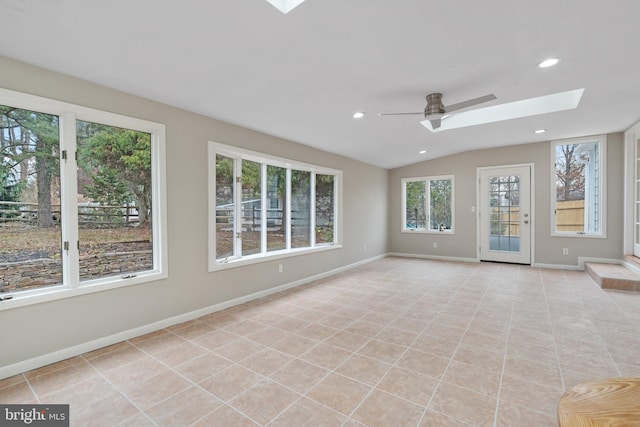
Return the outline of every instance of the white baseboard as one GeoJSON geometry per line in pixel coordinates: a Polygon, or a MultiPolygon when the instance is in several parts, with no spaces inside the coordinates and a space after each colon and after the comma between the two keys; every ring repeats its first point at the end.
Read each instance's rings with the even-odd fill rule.
{"type": "Polygon", "coordinates": [[[476,258],[470,258],[454,257],[431,255],[407,253],[391,252],[387,254],[389,256],[404,257],[408,258],[412,258],[429,259],[443,261],[468,262],[477,263],[481,261],[476,258]]]}
{"type": "Polygon", "coordinates": [[[581,268],[579,265],[572,265],[554,264],[536,263],[531,265],[531,266],[535,268],[548,269],[568,270],[581,271],[579,270],[584,270],[584,267],[581,268]]]}
{"type": "Polygon", "coordinates": [[[182,314],[97,339],[12,364],[0,367],[0,380],[92,351],[162,329],[194,319],[241,304],[321,279],[325,278],[386,257],[387,255],[383,254],[325,272],[271,288],[240,297],[190,312],[182,314]]]}
{"type": "MultiPolygon", "coordinates": [[[[624,264],[624,261],[619,259],[598,258],[586,257],[578,257],[578,265],[555,264],[537,263],[530,264],[533,268],[555,269],[583,271],[587,262],[598,263],[624,264]]],[[[387,256],[392,256],[412,258],[430,259],[434,260],[447,261],[470,262],[477,263],[481,262],[478,258],[470,258],[452,257],[431,255],[407,253],[391,252],[387,256]]]]}

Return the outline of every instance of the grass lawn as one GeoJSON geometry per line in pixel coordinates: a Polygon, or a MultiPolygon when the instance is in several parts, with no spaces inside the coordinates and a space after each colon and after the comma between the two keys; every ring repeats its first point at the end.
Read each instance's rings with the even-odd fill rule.
{"type": "MultiPolygon", "coordinates": [[[[0,226],[0,254],[8,254],[26,251],[40,251],[55,256],[61,252],[61,234],[60,227],[41,229],[34,227],[21,225],[17,226],[0,226]]],[[[144,241],[151,241],[151,227],[121,227],[119,228],[97,229],[80,229],[80,238],[81,246],[94,246],[102,244],[144,241]]]]}

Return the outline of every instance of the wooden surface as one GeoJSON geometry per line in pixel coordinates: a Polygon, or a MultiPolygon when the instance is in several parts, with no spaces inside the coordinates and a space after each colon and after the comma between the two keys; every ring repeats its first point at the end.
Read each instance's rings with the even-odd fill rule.
{"type": "Polygon", "coordinates": [[[580,384],[568,391],[561,397],[558,407],[558,419],[560,427],[640,427],[640,378],[611,378],[580,384]]]}

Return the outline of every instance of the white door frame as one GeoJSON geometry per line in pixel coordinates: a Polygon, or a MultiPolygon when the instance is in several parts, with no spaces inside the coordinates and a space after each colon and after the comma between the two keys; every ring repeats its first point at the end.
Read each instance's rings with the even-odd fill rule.
{"type": "Polygon", "coordinates": [[[637,123],[625,132],[625,153],[624,196],[624,220],[623,243],[623,255],[635,255],[640,253],[640,249],[637,241],[637,234],[640,230],[636,230],[637,225],[636,220],[640,214],[638,204],[640,196],[637,181],[640,177],[640,166],[637,162],[637,159],[640,154],[637,148],[637,143],[640,138],[640,123],[637,123]]]}
{"type": "Polygon", "coordinates": [[[535,203],[535,172],[534,163],[523,163],[521,164],[499,165],[494,166],[478,167],[476,175],[476,229],[477,233],[476,240],[476,249],[477,251],[476,260],[481,261],[482,221],[481,215],[486,214],[481,212],[482,190],[480,180],[481,172],[496,169],[528,167],[530,171],[530,210],[529,214],[530,246],[530,265],[535,266],[535,203]]]}

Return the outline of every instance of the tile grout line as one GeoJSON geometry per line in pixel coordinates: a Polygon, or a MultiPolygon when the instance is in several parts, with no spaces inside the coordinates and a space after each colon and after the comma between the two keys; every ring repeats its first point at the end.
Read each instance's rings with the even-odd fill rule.
{"type": "MultiPolygon", "coordinates": [[[[342,349],[351,353],[348,357],[331,370],[306,360],[300,358],[302,356],[320,345],[325,343],[328,339],[342,332],[352,333],[356,335],[360,335],[356,333],[345,331],[345,329],[364,317],[363,315],[355,319],[344,326],[339,330],[299,356],[294,356],[294,358],[303,362],[327,370],[327,374],[317,381],[315,385],[305,392],[304,394],[300,393],[300,397],[293,402],[274,417],[267,425],[272,423],[292,406],[303,398],[309,399],[318,404],[342,416],[347,418],[342,424],[346,424],[351,420],[351,416],[360,405],[359,404],[348,416],[322,403],[305,395],[315,388],[320,383],[333,374],[343,377],[367,387],[374,389],[379,383],[395,365],[389,364],[390,366],[374,386],[372,386],[357,379],[346,376],[336,371],[355,355],[358,355],[362,357],[369,358],[368,356],[357,354],[358,350],[362,349],[378,335],[383,330],[390,327],[391,323],[400,317],[408,310],[404,310],[399,314],[395,315],[392,321],[385,324],[383,329],[374,336],[369,336],[361,335],[369,338],[354,350],[348,350],[342,347],[326,344],[330,346],[342,349]]],[[[360,404],[370,395],[371,391],[361,400],[360,404]]],[[[388,363],[378,359],[372,358],[371,359],[385,363],[388,363]]],[[[368,309],[367,313],[374,312],[373,309],[368,309]]],[[[380,326],[384,326],[373,322],[364,321],[369,323],[373,323],[380,326]]],[[[290,390],[295,391],[279,383],[277,383],[290,390]]],[[[330,316],[333,314],[328,314],[325,318],[330,316]]],[[[281,367],[278,371],[285,368],[281,367]]],[[[294,333],[292,335],[298,335],[294,333]]],[[[394,293],[399,293],[399,291],[394,293]]]]}
{"type": "MultiPolygon", "coordinates": [[[[496,398],[496,403],[493,422],[493,426],[497,427],[497,424],[501,399],[502,386],[502,382],[503,382],[506,364],[509,346],[509,342],[511,337],[511,332],[513,319],[513,315],[516,301],[517,295],[516,295],[511,303],[511,308],[509,318],[509,324],[508,322],[506,337],[507,335],[507,341],[505,346],[501,370],[500,374],[498,390],[496,398]]],[[[518,270],[518,275],[520,274],[520,270],[518,270]]]]}
{"type": "MultiPolygon", "coordinates": [[[[262,424],[255,420],[247,414],[244,413],[233,406],[229,404],[229,401],[239,396],[242,392],[228,400],[224,400],[212,393],[205,389],[197,383],[176,370],[171,366],[167,363],[157,358],[143,349],[137,346],[135,343],[128,342],[135,347],[140,351],[146,354],[157,362],[165,366],[171,371],[185,380],[190,383],[195,387],[206,393],[211,396],[223,403],[221,406],[211,411],[199,418],[202,419],[206,417],[219,409],[223,406],[228,406],[233,410],[246,417],[260,426],[262,424]]],[[[233,367],[235,365],[247,369],[249,369],[232,360],[204,348],[209,354],[213,354],[231,362],[233,367]]],[[[185,388],[160,401],[155,403],[153,406],[160,404],[187,390],[189,388],[185,388]]],[[[164,329],[169,333],[177,336],[183,339],[187,342],[196,345],[189,340],[179,335],[172,331],[164,329]]],[[[262,379],[255,384],[257,384],[263,381],[267,377],[257,372],[251,371],[263,377],[262,379]]],[[[151,417],[145,411],[141,411],[149,418],[151,417]]],[[[204,379],[210,378],[216,375],[217,373],[204,379]]],[[[228,367],[221,370],[227,369],[228,367]]],[[[231,342],[238,341],[235,340],[231,342]]]]}
{"type": "MultiPolygon", "coordinates": [[[[305,394],[301,393],[289,387],[271,379],[271,375],[285,368],[289,363],[267,376],[256,371],[239,363],[250,357],[248,357],[237,362],[215,353],[215,350],[210,350],[203,347],[204,350],[222,357],[236,365],[251,371],[263,377],[262,379],[250,387],[246,390],[230,399],[223,402],[232,409],[245,416],[260,425],[263,425],[246,414],[234,407],[229,402],[243,393],[261,383],[267,380],[275,383],[291,391],[299,396],[286,407],[271,419],[266,425],[271,423],[292,406],[303,398],[309,398],[305,395],[309,391],[313,389],[313,387],[305,392],[305,394]]],[[[266,348],[264,350],[270,349],[284,355],[292,357],[296,360],[306,363],[310,364],[328,371],[328,373],[317,382],[316,385],[325,379],[333,373],[343,376],[343,375],[334,371],[339,367],[354,354],[355,354],[357,350],[353,351],[347,350],[345,351],[349,351],[353,354],[346,359],[337,366],[331,370],[300,358],[303,355],[322,344],[327,340],[345,329],[360,319],[354,318],[351,322],[347,323],[344,327],[322,341],[314,340],[312,341],[318,341],[317,345],[310,349],[304,352],[302,355],[296,356],[271,347],[257,343],[266,348]]],[[[327,406],[322,403],[312,399],[313,401],[330,410],[336,413],[345,416],[341,413],[332,408],[327,406]]],[[[289,334],[289,336],[301,336],[294,332],[277,328],[289,334]]],[[[167,331],[184,339],[189,342],[191,342],[190,340],[186,339],[173,331],[167,331]]],[[[324,319],[331,316],[336,313],[326,313],[326,315],[319,320],[324,319]]],[[[368,342],[373,338],[371,336],[365,343],[361,345],[358,349],[364,346],[368,342]]],[[[238,335],[238,336],[239,338],[251,340],[251,339],[244,336],[238,335]]],[[[216,373],[206,378],[210,378],[218,374],[216,373]]],[[[226,332],[236,335],[236,334],[232,332],[227,330],[226,332]]],[[[367,385],[354,379],[351,379],[362,384],[367,385]]],[[[201,418],[205,418],[208,414],[207,414],[201,418]]],[[[280,339],[288,338],[289,337],[284,337],[280,339]]],[[[226,328],[222,327],[223,331],[226,328]]],[[[209,393],[211,393],[206,390],[203,390],[209,393]]],[[[347,305],[343,309],[348,307],[347,305]]],[[[263,324],[265,323],[259,322],[257,322],[263,324]]],[[[265,326],[271,326],[270,324],[265,326]]],[[[288,316],[291,317],[296,317],[294,316],[288,316]]],[[[396,318],[400,316],[398,315],[396,318]]],[[[328,327],[330,326],[324,325],[328,327]]],[[[216,398],[218,397],[214,395],[216,398]]]]}
{"type": "MultiPolygon", "coordinates": [[[[396,359],[385,372],[381,378],[377,381],[375,385],[371,386],[371,390],[364,397],[360,402],[352,411],[348,418],[352,420],[352,417],[362,405],[378,386],[386,376],[393,368],[404,369],[396,364],[412,347],[411,347],[417,340],[428,328],[442,311],[450,302],[451,298],[452,298],[459,293],[463,286],[462,284],[456,291],[456,292],[450,296],[446,304],[444,304],[433,318],[422,328],[420,332],[417,332],[416,336],[410,344],[401,346],[406,348],[396,359]]],[[[418,404],[401,396],[381,390],[381,392],[387,393],[416,406],[418,404]]],[[[394,317],[394,321],[403,315],[402,314],[407,313],[408,309],[406,309],[394,317]]],[[[355,351],[360,349],[373,339],[376,337],[374,336],[355,351]]],[[[388,327],[393,322],[391,322],[386,326],[388,327]]],[[[426,408],[428,408],[428,402],[426,408]]]]}
{"type": "Polygon", "coordinates": [[[557,336],[555,332],[555,326],[551,316],[549,305],[549,300],[546,288],[544,284],[544,278],[542,278],[543,288],[543,292],[545,300],[545,306],[549,319],[551,325],[554,345],[556,360],[556,362],[560,376],[560,379],[563,391],[566,391],[566,387],[564,379],[563,371],[560,360],[560,356],[558,348],[558,343],[557,336]]]}
{"type": "Polygon", "coordinates": [[[133,406],[146,418],[154,425],[158,427],[158,424],[144,411],[143,411],[141,407],[131,400],[129,398],[120,388],[115,385],[96,367],[95,367],[83,354],[79,356],[104,380],[112,387],[114,391],[115,391],[125,399],[133,406]]]}
{"type": "MultiPolygon", "coordinates": [[[[326,375],[319,380],[316,384],[317,385],[329,376],[334,373],[341,376],[343,375],[334,371],[338,368],[356,352],[352,351],[337,346],[332,346],[334,347],[342,349],[346,351],[349,351],[353,354],[350,356],[334,368],[332,369],[328,369],[325,367],[321,366],[309,361],[302,359],[301,356],[307,353],[322,344],[326,341],[357,321],[360,319],[354,318],[353,320],[334,333],[321,341],[315,340],[312,341],[317,341],[317,345],[300,355],[296,356],[268,346],[263,345],[265,349],[270,349],[279,353],[293,358],[294,359],[328,371],[326,375]]],[[[306,393],[301,393],[285,385],[271,379],[271,376],[277,372],[285,368],[290,362],[283,366],[277,370],[266,376],[234,361],[227,359],[236,365],[240,366],[253,372],[264,377],[260,381],[249,388],[248,390],[252,388],[256,385],[266,380],[271,381],[293,392],[300,396],[293,401],[286,407],[276,415],[266,425],[270,424],[275,420],[283,413],[303,398],[304,398],[311,399],[306,396],[307,392],[313,389],[313,387],[305,392],[306,393]]],[[[345,415],[326,405],[313,399],[311,400],[332,411],[345,417],[345,415]]],[[[226,401],[225,404],[255,422],[258,422],[235,408],[228,403],[230,401],[226,401]]],[[[322,320],[335,314],[336,313],[324,313],[327,314],[316,322],[309,322],[312,323],[316,323],[322,320]]],[[[300,336],[295,332],[279,329],[289,334],[289,336],[300,336]]],[[[360,348],[373,338],[369,338],[360,348]]],[[[213,350],[204,349],[210,352],[215,353],[215,351],[213,350]]],[[[251,340],[250,338],[240,336],[240,338],[243,338],[251,340]]],[[[354,379],[351,379],[365,385],[367,385],[354,379]]],[[[334,328],[325,324],[320,324],[329,327],[334,328]]],[[[241,393],[233,397],[235,398],[243,393],[241,393]]],[[[217,374],[212,374],[209,379],[217,374]]],[[[284,337],[280,339],[288,338],[289,337],[284,337]]],[[[230,330],[226,332],[232,333],[230,330]]],[[[343,309],[348,307],[346,305],[343,309]]],[[[294,315],[289,317],[295,317],[294,315]]],[[[270,324],[265,326],[271,326],[270,324]]],[[[325,344],[331,346],[330,344],[325,344]]],[[[260,322],[258,323],[265,324],[260,322]]],[[[240,361],[245,360],[246,358],[240,361]]],[[[348,418],[348,414],[346,417],[348,418]]]]}
{"type": "MultiPolygon", "coordinates": [[[[602,334],[599,329],[596,328],[596,331],[600,340],[604,345],[610,360],[611,360],[616,368],[618,375],[622,376],[620,368],[618,364],[614,358],[609,347],[602,337],[602,334]]],[[[618,309],[629,323],[635,326],[635,324],[628,316],[625,311],[615,299],[611,297],[611,295],[603,289],[601,290],[611,302],[616,305],[618,309]]]]}
{"type": "MultiPolygon", "coordinates": [[[[456,347],[450,357],[449,361],[438,382],[428,402],[418,423],[419,424],[423,421],[430,407],[432,402],[442,383],[454,359],[455,355],[462,344],[464,338],[467,333],[472,322],[488,292],[489,286],[487,285],[476,307],[472,316],[470,317],[464,332],[460,338],[456,347]]],[[[469,279],[478,269],[477,267],[465,280],[456,293],[452,297],[452,298],[460,292],[460,291],[469,280],[469,279]]],[[[446,414],[442,414],[459,421],[463,422],[467,425],[467,422],[446,414]]],[[[451,302],[451,298],[443,307],[445,307],[451,302]]],[[[495,276],[496,272],[494,272],[491,277],[495,276]]]]}
{"type": "MultiPolygon", "coordinates": [[[[308,390],[305,394],[311,391],[319,384],[332,374],[339,375],[350,380],[354,381],[367,387],[371,387],[371,390],[364,396],[356,407],[347,415],[341,413],[341,415],[345,415],[346,419],[342,424],[343,425],[352,420],[352,416],[364,401],[366,400],[377,385],[386,375],[393,368],[394,364],[389,364],[390,366],[374,386],[371,386],[356,379],[344,375],[335,371],[342,366],[352,357],[357,354],[358,350],[363,348],[370,342],[381,332],[388,327],[394,321],[401,317],[401,313],[405,313],[406,309],[399,314],[396,314],[392,321],[388,322],[379,333],[369,338],[354,350],[346,350],[351,352],[351,355],[341,362],[319,381],[317,382],[315,386],[308,390]]],[[[342,328],[339,332],[343,330],[354,323],[357,319],[342,328]]],[[[319,403],[324,406],[327,406],[319,402],[314,399],[311,399],[315,402],[319,403]]],[[[374,310],[369,308],[368,312],[372,312],[374,310]]],[[[400,292],[399,291],[394,293],[396,294],[400,292]]],[[[361,355],[365,357],[367,356],[361,355]]]]}
{"type": "Polygon", "coordinates": [[[39,395],[36,392],[25,373],[22,373],[21,375],[34,396],[35,396],[36,400],[37,400],[38,404],[42,404],[42,402],[39,395]]]}

